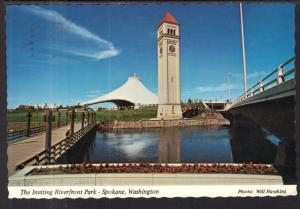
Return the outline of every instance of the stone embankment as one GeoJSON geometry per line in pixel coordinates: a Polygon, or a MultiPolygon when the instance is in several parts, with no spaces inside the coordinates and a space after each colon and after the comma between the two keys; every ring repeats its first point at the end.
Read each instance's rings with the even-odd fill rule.
{"type": "Polygon", "coordinates": [[[229,125],[229,121],[225,119],[203,119],[199,120],[191,119],[180,119],[176,120],[150,120],[130,121],[131,122],[123,121],[114,121],[113,125],[113,129],[118,129],[139,128],[156,128],[173,127],[177,127],[196,126],[200,126],[221,125],[229,125]]]}
{"type": "Polygon", "coordinates": [[[207,118],[205,119],[189,119],[167,120],[150,120],[128,121],[117,121],[111,122],[101,123],[98,125],[99,129],[104,131],[110,129],[129,129],[156,128],[175,127],[179,127],[200,126],[207,126],[224,125],[228,125],[231,123],[226,119],[222,118],[207,118]]]}

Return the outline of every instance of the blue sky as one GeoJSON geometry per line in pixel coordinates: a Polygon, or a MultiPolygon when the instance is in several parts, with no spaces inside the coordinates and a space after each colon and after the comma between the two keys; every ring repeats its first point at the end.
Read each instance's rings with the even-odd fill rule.
{"type": "MultiPolygon", "coordinates": [[[[127,77],[136,73],[150,90],[157,94],[156,28],[166,11],[170,11],[180,24],[181,38],[181,87],[182,101],[189,98],[198,99],[227,99],[227,74],[231,72],[231,97],[235,98],[243,92],[243,72],[239,4],[235,3],[203,3],[183,4],[177,4],[103,5],[62,5],[23,5],[7,6],[7,59],[8,81],[8,108],[13,108],[21,104],[74,104],[88,100],[106,93],[119,86],[126,81],[127,77]]],[[[249,85],[256,83],[262,77],[275,68],[290,57],[294,56],[294,4],[249,3],[244,5],[244,25],[248,79],[249,85]]]]}

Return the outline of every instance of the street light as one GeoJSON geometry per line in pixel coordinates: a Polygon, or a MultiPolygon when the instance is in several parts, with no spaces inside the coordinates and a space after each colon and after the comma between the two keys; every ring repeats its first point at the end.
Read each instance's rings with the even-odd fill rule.
{"type": "Polygon", "coordinates": [[[241,28],[242,44],[243,60],[244,76],[244,91],[246,94],[247,90],[247,81],[246,66],[245,48],[244,38],[244,34],[243,19],[243,9],[241,1],[240,3],[240,14],[241,24],[241,28]]]}
{"type": "Polygon", "coordinates": [[[230,78],[232,74],[229,72],[228,75],[228,101],[230,104],[230,96],[231,98],[230,93],[230,87],[231,89],[230,82],[230,78]]]}

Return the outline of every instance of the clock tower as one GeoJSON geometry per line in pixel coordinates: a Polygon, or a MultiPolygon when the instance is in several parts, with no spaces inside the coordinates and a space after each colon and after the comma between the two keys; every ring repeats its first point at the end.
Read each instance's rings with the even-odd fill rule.
{"type": "Polygon", "coordinates": [[[166,119],[178,119],[182,118],[181,100],[180,93],[180,51],[179,40],[180,42],[179,24],[176,20],[168,11],[166,13],[160,24],[157,29],[157,36],[158,70],[158,107],[157,118],[166,119]]]}

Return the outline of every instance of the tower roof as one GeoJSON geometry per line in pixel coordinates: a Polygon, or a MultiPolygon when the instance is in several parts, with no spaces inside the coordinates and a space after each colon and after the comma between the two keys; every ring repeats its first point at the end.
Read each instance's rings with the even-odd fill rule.
{"type": "Polygon", "coordinates": [[[168,10],[165,14],[164,18],[162,19],[160,24],[162,24],[164,22],[175,24],[179,24],[177,21],[168,10]]]}

